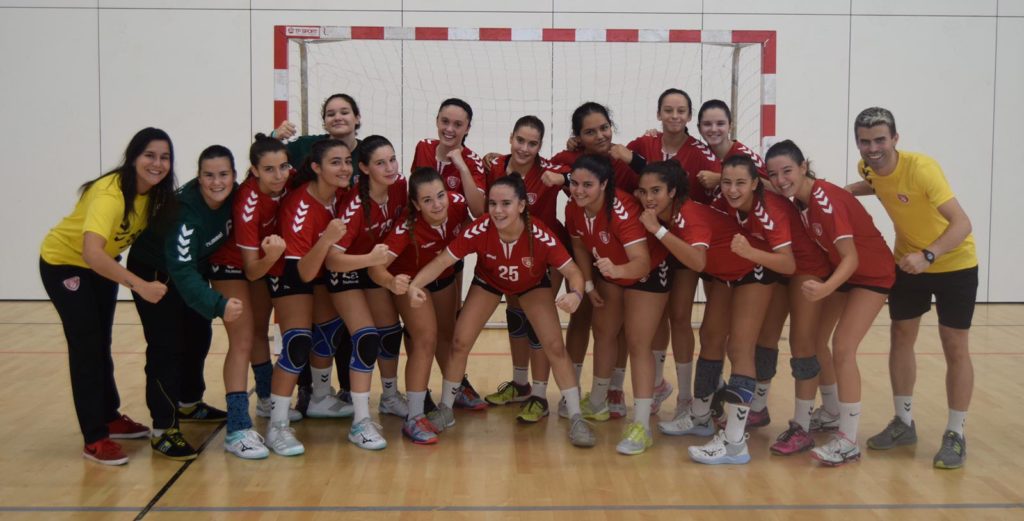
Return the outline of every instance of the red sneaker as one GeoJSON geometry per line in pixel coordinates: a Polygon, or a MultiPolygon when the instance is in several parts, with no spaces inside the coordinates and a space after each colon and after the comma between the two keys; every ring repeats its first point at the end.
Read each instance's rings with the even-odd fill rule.
{"type": "Polygon", "coordinates": [[[617,389],[609,389],[607,393],[607,401],[611,419],[616,419],[625,417],[627,413],[627,407],[625,402],[624,391],[617,389]]]}
{"type": "Polygon", "coordinates": [[[124,414],[107,424],[110,439],[132,439],[148,437],[150,433],[150,429],[144,425],[136,422],[124,414]]]}
{"type": "Polygon", "coordinates": [[[101,464],[108,465],[125,465],[128,461],[128,457],[123,451],[121,446],[109,438],[104,438],[93,443],[84,446],[83,457],[101,464]]]}

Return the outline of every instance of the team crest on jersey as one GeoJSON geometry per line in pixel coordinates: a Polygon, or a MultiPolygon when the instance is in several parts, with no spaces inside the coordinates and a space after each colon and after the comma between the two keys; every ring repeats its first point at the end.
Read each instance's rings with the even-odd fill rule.
{"type": "Polygon", "coordinates": [[[531,206],[535,204],[537,200],[537,194],[535,193],[530,192],[529,194],[528,192],[528,204],[531,206]]]}
{"type": "Polygon", "coordinates": [[[446,182],[450,189],[455,189],[457,186],[459,179],[455,177],[447,177],[446,182]]]}
{"type": "Polygon", "coordinates": [[[598,235],[600,240],[605,244],[609,244],[610,242],[610,235],[605,231],[600,231],[598,235]]]}
{"type": "Polygon", "coordinates": [[[909,204],[910,200],[908,196],[904,194],[897,194],[897,198],[901,203],[905,204],[909,204]]]}
{"type": "Polygon", "coordinates": [[[63,280],[63,284],[66,289],[73,292],[78,290],[80,286],[80,276],[74,276],[63,280]]]}
{"type": "Polygon", "coordinates": [[[523,266],[527,268],[532,268],[534,263],[532,257],[523,257],[521,261],[523,266]]]}
{"type": "Polygon", "coordinates": [[[823,235],[823,231],[822,226],[818,223],[812,223],[812,228],[816,236],[820,237],[823,235]]]}

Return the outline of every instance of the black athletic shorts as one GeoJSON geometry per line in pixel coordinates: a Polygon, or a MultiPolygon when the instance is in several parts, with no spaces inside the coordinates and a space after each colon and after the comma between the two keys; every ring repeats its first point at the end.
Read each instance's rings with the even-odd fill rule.
{"type": "MultiPolygon", "coordinates": [[[[472,283],[472,285],[478,286],[487,291],[499,296],[505,295],[505,293],[489,284],[481,278],[474,276],[472,283]]],[[[535,286],[527,290],[513,295],[517,297],[524,295],[538,288],[551,288],[551,282],[550,277],[546,271],[542,280],[535,286]]]]}
{"type": "Polygon", "coordinates": [[[889,311],[891,320],[906,320],[919,317],[930,310],[933,294],[935,298],[939,324],[956,329],[970,329],[975,307],[978,283],[978,266],[967,269],[941,273],[908,274],[897,267],[895,283],[889,295],[889,311]]]}
{"type": "Polygon", "coordinates": [[[247,280],[247,279],[242,268],[220,264],[211,264],[207,276],[207,280],[247,280]]]}
{"type": "Polygon", "coordinates": [[[653,269],[644,277],[632,285],[624,288],[628,289],[654,293],[666,293],[671,290],[674,270],[671,269],[667,257],[664,261],[653,269]]]}
{"type": "Polygon", "coordinates": [[[270,292],[271,298],[277,298],[295,295],[312,295],[314,285],[320,284],[324,283],[323,278],[319,277],[309,282],[303,281],[299,275],[298,270],[298,259],[286,259],[282,275],[278,277],[270,276],[265,277],[270,292]]]}
{"type": "Polygon", "coordinates": [[[836,291],[845,293],[855,288],[865,289],[874,292],[884,295],[889,295],[892,289],[884,287],[846,282],[839,287],[836,291]]]}
{"type": "Polygon", "coordinates": [[[700,278],[706,282],[716,280],[725,284],[733,288],[753,283],[759,283],[765,285],[770,285],[781,281],[784,278],[779,274],[760,265],[756,265],[754,269],[739,279],[730,281],[720,279],[712,276],[706,273],[701,273],[700,278]]]}
{"type": "Polygon", "coordinates": [[[351,290],[360,289],[366,290],[380,288],[370,277],[366,268],[354,271],[341,273],[337,272],[328,272],[326,279],[327,286],[330,293],[337,293],[351,290]]]}
{"type": "Polygon", "coordinates": [[[454,284],[457,275],[453,273],[452,275],[434,280],[434,281],[426,285],[423,289],[433,293],[440,291],[454,284]]]}

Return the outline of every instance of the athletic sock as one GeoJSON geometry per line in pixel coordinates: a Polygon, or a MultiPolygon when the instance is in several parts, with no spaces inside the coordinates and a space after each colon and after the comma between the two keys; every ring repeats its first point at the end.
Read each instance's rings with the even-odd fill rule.
{"type": "Polygon", "coordinates": [[[610,389],[619,390],[623,390],[626,373],[626,369],[624,367],[622,368],[616,367],[613,372],[612,376],[610,380],[610,389]]]}
{"type": "Polygon", "coordinates": [[[268,361],[258,364],[252,366],[255,383],[255,391],[258,398],[263,399],[268,399],[271,394],[271,382],[273,371],[273,365],[268,361]]]}
{"type": "Polygon", "coordinates": [[[352,399],[354,408],[354,413],[352,423],[354,425],[365,419],[370,417],[369,410],[369,402],[370,392],[351,392],[350,395],[352,399]]]}
{"type": "Polygon", "coordinates": [[[316,368],[311,365],[310,368],[312,383],[312,396],[319,399],[331,393],[331,374],[333,366],[329,365],[325,368],[316,368]]]}
{"type": "Polygon", "coordinates": [[[794,419],[793,421],[801,426],[805,432],[810,432],[810,421],[815,402],[814,400],[806,400],[796,399],[795,402],[794,415],[794,419]]]}
{"type": "Polygon", "coordinates": [[[227,431],[229,434],[237,431],[251,429],[253,424],[249,415],[249,404],[248,393],[244,391],[239,391],[226,394],[227,414],[227,431]]]}
{"type": "Polygon", "coordinates": [[[949,409],[946,431],[947,430],[955,432],[961,436],[964,436],[964,428],[966,420],[967,411],[960,411],[949,409]]]}
{"type": "Polygon", "coordinates": [[[738,444],[744,442],[745,429],[750,409],[749,405],[741,404],[725,403],[726,424],[725,433],[726,440],[731,444],[738,444]]]}
{"type": "Polygon", "coordinates": [[[570,419],[578,414],[582,414],[580,404],[580,392],[579,387],[572,387],[561,391],[562,397],[565,401],[568,413],[570,419]]]}
{"type": "Polygon", "coordinates": [[[711,403],[714,395],[710,395],[702,398],[698,397],[693,400],[691,408],[691,415],[696,419],[702,421],[708,419],[711,413],[711,403]]]}
{"type": "Polygon", "coordinates": [[[427,392],[425,391],[408,391],[407,394],[408,402],[409,418],[413,418],[424,413],[425,400],[427,392]]]}
{"type": "Polygon", "coordinates": [[[755,412],[762,412],[767,406],[768,393],[772,383],[769,380],[764,382],[758,382],[756,385],[754,395],[751,404],[751,410],[755,412]]]}
{"type": "Polygon", "coordinates": [[[281,396],[274,394],[270,395],[271,404],[270,419],[271,423],[289,422],[288,416],[291,403],[291,396],[281,396]]]}
{"type": "Polygon", "coordinates": [[[382,395],[388,396],[398,394],[397,382],[397,378],[389,378],[381,377],[382,389],[382,395]]]}
{"type": "Polygon", "coordinates": [[[602,404],[606,401],[611,379],[607,378],[601,378],[595,377],[593,380],[589,400],[592,405],[598,405],[602,404]]]}
{"type": "Polygon", "coordinates": [[[837,384],[831,384],[829,385],[819,385],[819,390],[821,394],[823,406],[826,412],[833,416],[837,416],[839,412],[838,389],[837,384]]]}
{"type": "Polygon", "coordinates": [[[655,377],[654,384],[656,387],[662,384],[664,372],[664,366],[667,356],[667,350],[661,350],[659,351],[652,351],[655,363],[655,377]]]}
{"type": "Polygon", "coordinates": [[[912,424],[913,419],[912,414],[912,396],[908,395],[898,395],[893,397],[893,399],[895,414],[902,422],[908,426],[912,424]]]}
{"type": "Polygon", "coordinates": [[[513,383],[518,386],[522,387],[528,383],[528,367],[513,367],[513,383]]]}
{"type": "Polygon", "coordinates": [[[692,362],[684,363],[680,363],[676,362],[676,371],[678,386],[677,392],[678,390],[677,400],[680,402],[686,402],[692,400],[693,396],[692,391],[692,362]]]}
{"type": "Polygon", "coordinates": [[[441,400],[442,404],[450,408],[454,407],[455,399],[459,391],[459,387],[461,386],[461,382],[452,382],[445,380],[443,380],[441,400]]]}
{"type": "Polygon", "coordinates": [[[150,438],[153,439],[161,438],[166,431],[166,429],[163,429],[151,428],[150,433],[150,438]]]}
{"type": "Polygon", "coordinates": [[[546,397],[548,382],[544,381],[532,380],[532,387],[531,396],[537,397],[542,399],[546,399],[546,397]]]}
{"type": "Polygon", "coordinates": [[[653,398],[636,398],[634,401],[634,421],[641,423],[646,430],[650,431],[650,419],[653,402],[653,398]]]}
{"type": "Polygon", "coordinates": [[[839,430],[850,442],[857,443],[857,433],[861,409],[861,402],[847,403],[840,402],[840,409],[839,430]]]}

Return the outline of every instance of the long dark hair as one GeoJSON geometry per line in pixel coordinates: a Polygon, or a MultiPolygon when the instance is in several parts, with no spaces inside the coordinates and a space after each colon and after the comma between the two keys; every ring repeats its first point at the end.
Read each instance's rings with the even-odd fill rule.
{"type": "Polygon", "coordinates": [[[144,216],[149,226],[161,227],[170,223],[176,210],[176,199],[174,195],[177,184],[174,168],[174,153],[173,144],[169,136],[165,131],[152,127],[147,127],[137,132],[132,138],[126,148],[119,165],[96,178],[81,185],[79,189],[80,196],[90,189],[99,179],[116,174],[124,201],[124,211],[121,224],[127,227],[129,218],[134,212],[134,199],[138,193],[137,182],[137,172],[133,163],[144,153],[147,146],[154,141],[163,141],[167,143],[170,154],[170,167],[167,175],[156,185],[149,190],[149,199],[144,216]]]}
{"type": "Polygon", "coordinates": [[[573,171],[580,169],[586,170],[590,172],[598,179],[599,183],[606,183],[604,194],[604,206],[609,220],[610,221],[616,194],[614,171],[610,161],[607,157],[591,154],[586,154],[581,156],[573,163],[572,167],[573,171]]]}
{"type": "Polygon", "coordinates": [[[812,179],[817,179],[814,173],[810,168],[810,163],[805,157],[800,148],[791,140],[787,139],[779,142],[771,146],[768,150],[765,157],[765,161],[775,157],[782,156],[788,157],[798,165],[803,165],[806,161],[808,165],[808,170],[806,176],[812,179]]]}
{"type": "Polygon", "coordinates": [[[614,123],[611,118],[609,109],[603,105],[592,101],[588,101],[579,106],[573,111],[571,119],[572,129],[573,135],[579,137],[581,131],[584,118],[589,115],[595,113],[601,114],[606,118],[610,125],[614,128],[614,123]]]}
{"type": "Polygon", "coordinates": [[[464,147],[466,139],[468,136],[468,128],[471,127],[473,118],[473,111],[470,105],[465,101],[459,98],[448,98],[441,103],[438,112],[438,116],[446,106],[455,106],[464,110],[467,114],[467,133],[463,136],[462,143],[464,147]]]}
{"type": "MultiPolygon", "coordinates": [[[[693,105],[692,100],[688,93],[680,89],[674,88],[668,88],[658,97],[657,109],[659,113],[666,97],[670,95],[677,94],[683,96],[687,102],[688,110],[692,116],[693,105]]],[[[684,134],[689,135],[688,129],[684,124],[684,134]]]]}
{"type": "Polygon", "coordinates": [[[343,147],[349,149],[348,145],[341,141],[333,138],[318,140],[312,145],[310,153],[307,155],[303,164],[295,177],[294,184],[297,187],[316,179],[317,175],[311,166],[314,164],[322,164],[323,158],[327,151],[336,147],[343,147]]]}
{"type": "MultiPolygon", "coordinates": [[[[360,142],[356,149],[356,153],[352,154],[358,157],[358,164],[369,167],[369,163],[374,152],[381,147],[388,146],[394,148],[391,142],[385,137],[378,135],[371,135],[360,142]]],[[[356,166],[353,179],[354,179],[359,195],[363,202],[363,210],[364,218],[369,219],[371,211],[371,200],[369,195],[370,183],[370,176],[356,166]]]]}
{"type": "Polygon", "coordinates": [[[441,183],[442,187],[447,191],[443,181],[440,175],[434,167],[421,167],[414,170],[408,179],[408,190],[409,190],[406,214],[405,226],[408,231],[411,243],[415,252],[417,266],[419,262],[418,246],[416,242],[415,231],[415,223],[418,218],[420,213],[415,204],[418,200],[419,190],[422,186],[436,181],[441,183]]]}
{"type": "Polygon", "coordinates": [[[678,161],[672,160],[662,161],[647,164],[643,169],[640,175],[641,178],[646,175],[652,175],[656,176],[660,182],[664,183],[669,191],[676,191],[673,199],[671,215],[678,213],[679,209],[685,202],[688,197],[688,189],[687,174],[678,161]]]}
{"type": "MultiPolygon", "coordinates": [[[[490,190],[498,186],[506,186],[512,188],[518,198],[526,203],[521,215],[523,220],[528,243],[531,260],[534,258],[534,251],[532,222],[529,210],[529,203],[528,194],[522,174],[514,171],[498,179],[491,185],[490,190]]],[[[531,275],[536,262],[532,262],[528,269],[531,275]]]]}

